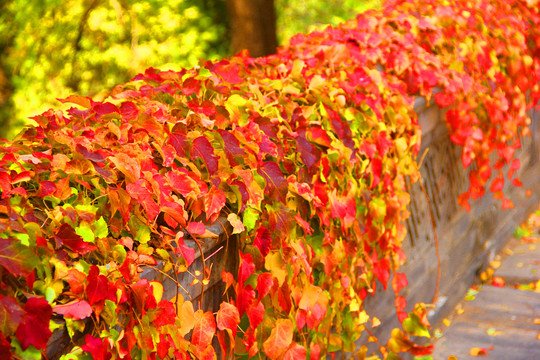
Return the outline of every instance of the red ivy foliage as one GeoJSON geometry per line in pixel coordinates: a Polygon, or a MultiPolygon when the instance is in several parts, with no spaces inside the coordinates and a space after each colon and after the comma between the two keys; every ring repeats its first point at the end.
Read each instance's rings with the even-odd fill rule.
{"type": "Polygon", "coordinates": [[[408,284],[404,275],[396,272],[406,259],[401,249],[409,200],[405,179],[418,180],[416,159],[422,135],[413,108],[414,96],[423,96],[446,108],[446,119],[452,140],[463,147],[463,166],[472,166],[469,190],[458,198],[462,206],[483,194],[487,185],[506,208],[512,203],[503,197],[504,165],[511,164],[506,179],[519,183],[513,176],[520,164],[513,156],[530,124],[525,112],[540,100],[540,19],[538,0],[489,0],[450,1],[421,0],[415,1],[387,1],[383,11],[371,11],[337,27],[292,38],[276,55],[255,59],[244,54],[180,72],[149,70],[114,90],[106,103],[75,95],[60,101],[77,105],[64,112],[51,110],[33,118],[38,125],[25,128],[14,141],[1,143],[0,164],[0,353],[24,358],[27,351],[45,351],[51,333],[53,316],[63,318],[70,337],[93,324],[84,346],[74,348],[70,358],[92,355],[94,359],[188,358],[214,359],[213,339],[216,335],[224,351],[251,357],[262,352],[272,359],[317,358],[340,349],[365,357],[367,349],[353,343],[364,331],[380,322],[363,310],[363,302],[379,286],[386,288],[392,273],[397,311],[405,331],[395,329],[388,344],[378,349],[384,358],[398,359],[397,353],[429,354],[430,348],[416,345],[407,337],[428,335],[424,306],[420,304],[407,316],[405,298],[397,294],[408,284]],[[195,251],[184,244],[184,233],[203,238],[206,225],[224,214],[241,240],[239,274],[223,273],[223,278],[237,296],[222,304],[217,314],[195,310],[189,299],[163,300],[160,285],[140,278],[138,267],[160,261],[182,273],[194,261],[195,251]],[[488,159],[493,152],[499,157],[493,167],[488,159]]]}

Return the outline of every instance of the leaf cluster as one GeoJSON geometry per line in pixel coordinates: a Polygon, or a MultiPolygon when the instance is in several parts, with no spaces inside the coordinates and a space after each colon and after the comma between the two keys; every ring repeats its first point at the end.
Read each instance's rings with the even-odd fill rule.
{"type": "MultiPolygon", "coordinates": [[[[414,3],[391,1],[380,11],[371,11],[337,27],[295,37],[275,55],[254,60],[245,54],[177,72],[150,69],[115,89],[106,102],[74,95],[61,101],[76,105],[65,112],[50,110],[33,118],[38,125],[25,128],[13,141],[2,143],[0,163],[0,277],[0,351],[29,359],[45,351],[55,320],[60,319],[76,346],[64,359],[154,358],[211,359],[216,355],[211,341],[217,336],[223,352],[234,351],[241,359],[265,355],[272,359],[316,358],[341,350],[366,359],[367,347],[356,348],[355,340],[381,323],[364,309],[364,300],[389,284],[396,295],[396,311],[404,330],[395,329],[386,345],[371,336],[384,359],[398,359],[400,351],[425,356],[431,349],[415,344],[408,336],[429,336],[425,305],[418,303],[409,314],[405,298],[398,293],[408,284],[405,276],[397,271],[406,259],[400,245],[405,237],[409,184],[420,178],[416,160],[422,135],[413,106],[415,96],[424,96],[447,108],[446,119],[452,140],[463,147],[463,166],[474,164],[470,190],[459,199],[463,203],[482,194],[493,169],[487,159],[492,151],[500,157],[493,167],[498,172],[509,163],[512,177],[520,165],[512,157],[528,127],[525,111],[540,100],[540,15],[534,1],[446,1],[419,0],[414,3]],[[206,233],[205,226],[224,214],[240,241],[238,273],[222,273],[223,280],[236,296],[223,302],[217,314],[197,310],[190,298],[164,299],[161,284],[142,279],[138,270],[145,265],[155,266],[158,260],[180,275],[194,262],[195,250],[185,242],[189,237],[199,241],[206,233]]],[[[490,184],[495,196],[502,198],[503,173],[490,184]]]]}

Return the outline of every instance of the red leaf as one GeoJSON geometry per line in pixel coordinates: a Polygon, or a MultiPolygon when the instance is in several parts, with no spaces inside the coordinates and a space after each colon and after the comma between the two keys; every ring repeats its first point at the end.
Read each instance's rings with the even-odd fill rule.
{"type": "Polygon", "coordinates": [[[82,350],[87,352],[91,354],[94,360],[108,360],[112,358],[112,354],[109,350],[108,342],[107,339],[96,338],[88,334],[85,338],[85,344],[81,346],[82,350]]]}
{"type": "Polygon", "coordinates": [[[183,238],[182,239],[181,237],[177,239],[178,247],[179,250],[186,261],[187,266],[192,266],[190,265],[194,262],[195,256],[195,250],[185,245],[183,238]]]}
{"type": "Polygon", "coordinates": [[[56,247],[58,248],[62,246],[65,246],[69,248],[73,251],[79,254],[84,255],[88,253],[97,249],[96,246],[83,240],[82,237],[75,233],[74,229],[67,223],[63,223],[58,230],[54,236],[56,243],[56,247]]]}
{"type": "Polygon", "coordinates": [[[108,279],[103,275],[99,274],[99,268],[93,264],[90,268],[87,280],[86,292],[89,303],[93,305],[103,300],[105,300],[108,294],[108,279]]]}
{"type": "Polygon", "coordinates": [[[7,340],[2,332],[0,332],[0,360],[12,360],[11,345],[7,340]]]}
{"type": "Polygon", "coordinates": [[[382,169],[382,161],[378,158],[373,158],[368,168],[368,173],[369,171],[372,175],[373,179],[371,186],[372,189],[377,186],[380,182],[380,180],[382,169]]]}
{"type": "Polygon", "coordinates": [[[394,273],[393,275],[392,282],[392,286],[394,290],[395,294],[399,293],[403,288],[407,286],[408,282],[406,275],[402,273],[394,273]]]}
{"type": "Polygon", "coordinates": [[[240,322],[240,318],[238,310],[235,306],[229,303],[222,302],[220,308],[217,314],[217,328],[220,330],[227,330],[231,333],[231,337],[233,340],[236,336],[237,331],[237,327],[240,322]]]}
{"type": "Polygon", "coordinates": [[[257,289],[258,297],[259,301],[266,295],[269,293],[274,283],[274,279],[272,274],[270,273],[262,273],[258,275],[257,282],[256,291],[257,289]]]}
{"type": "Polygon", "coordinates": [[[330,147],[332,142],[326,131],[322,128],[313,126],[306,130],[306,139],[310,141],[311,142],[324,147],[330,147]]]}
{"type": "Polygon", "coordinates": [[[226,196],[224,192],[214,187],[213,187],[204,198],[204,203],[206,215],[206,219],[207,221],[215,215],[218,215],[225,205],[226,201],[226,196]]]}
{"type": "Polygon", "coordinates": [[[169,171],[166,176],[169,180],[170,185],[173,187],[173,190],[178,191],[182,196],[187,197],[192,193],[198,193],[199,189],[196,182],[185,172],[178,170],[173,171],[169,171]]]}
{"type": "Polygon", "coordinates": [[[490,189],[491,192],[497,192],[502,190],[504,186],[504,180],[502,176],[498,176],[500,177],[495,178],[492,183],[490,189]]]}
{"type": "Polygon", "coordinates": [[[293,323],[288,319],[278,319],[267,340],[263,344],[263,350],[268,357],[273,360],[281,356],[287,349],[291,343],[293,338],[293,323]]]}
{"type": "Polygon", "coordinates": [[[349,124],[340,117],[339,113],[329,107],[325,105],[324,106],[330,118],[332,127],[336,133],[339,139],[348,147],[352,149],[354,148],[354,143],[352,139],[352,135],[351,130],[349,124]]]}
{"type": "Polygon", "coordinates": [[[316,360],[320,359],[320,355],[321,349],[319,344],[311,343],[310,346],[310,359],[312,360],[316,360]]]}
{"type": "Polygon", "coordinates": [[[251,302],[255,297],[255,292],[250,284],[248,284],[248,285],[244,287],[240,287],[240,291],[237,291],[237,307],[239,311],[240,316],[242,316],[246,311],[246,310],[251,302]]]}
{"type": "Polygon", "coordinates": [[[134,103],[130,101],[127,101],[122,103],[120,109],[120,113],[124,119],[128,120],[132,120],[136,118],[139,114],[139,110],[138,109],[134,103]]]}
{"type": "Polygon", "coordinates": [[[297,148],[300,152],[300,154],[302,161],[307,167],[310,170],[314,164],[319,160],[320,156],[320,152],[307,141],[305,134],[301,134],[296,140],[297,148]]]}
{"type": "Polygon", "coordinates": [[[264,306],[261,302],[257,302],[257,304],[248,308],[247,310],[247,314],[250,324],[253,329],[257,328],[259,324],[261,324],[264,318],[265,310],[264,306]]]}
{"type": "Polygon", "coordinates": [[[406,298],[402,296],[396,296],[394,303],[395,303],[396,311],[399,313],[403,311],[406,308],[407,304],[406,298]]]}
{"type": "Polygon", "coordinates": [[[379,155],[381,158],[385,156],[390,148],[392,147],[393,143],[392,141],[388,139],[385,131],[383,131],[378,134],[377,143],[377,148],[379,152],[379,155]]]}
{"type": "Polygon", "coordinates": [[[92,102],[92,108],[95,112],[96,114],[96,118],[99,119],[103,116],[112,113],[119,113],[119,111],[117,107],[113,104],[109,102],[104,103],[96,102],[92,102]]]}
{"type": "Polygon", "coordinates": [[[244,154],[245,150],[241,147],[239,142],[235,135],[230,132],[230,131],[219,129],[218,131],[222,138],[224,143],[224,150],[230,154],[239,156],[244,154]]]}
{"type": "Polygon", "coordinates": [[[190,222],[187,227],[186,229],[188,232],[188,233],[196,235],[202,235],[205,233],[206,229],[205,225],[203,223],[199,222],[190,222]]]}
{"type": "Polygon", "coordinates": [[[24,322],[19,325],[16,332],[16,336],[21,343],[22,350],[26,350],[31,344],[37,349],[46,349],[47,343],[52,333],[49,328],[49,324],[52,314],[52,308],[45,299],[39,298],[29,298],[25,305],[24,309],[26,312],[24,322]]]}
{"type": "Polygon", "coordinates": [[[191,339],[192,344],[202,351],[211,345],[214,335],[216,331],[216,322],[214,316],[211,312],[207,312],[198,317],[194,327],[193,332],[191,339]]]}
{"type": "Polygon", "coordinates": [[[255,267],[252,256],[250,253],[242,254],[244,253],[240,252],[241,262],[239,268],[238,283],[242,285],[250,276],[254,273],[255,267]]]}
{"type": "Polygon", "coordinates": [[[275,188],[280,192],[287,190],[287,182],[284,177],[282,172],[278,164],[273,161],[266,161],[257,170],[258,174],[262,176],[267,182],[267,186],[272,193],[275,188]]]}
{"type": "Polygon", "coordinates": [[[218,163],[219,157],[214,155],[214,149],[206,137],[202,136],[193,141],[192,156],[195,158],[202,158],[204,161],[210,175],[214,175],[217,171],[218,167],[218,163]]]}
{"type": "Polygon", "coordinates": [[[174,304],[170,301],[162,300],[158,305],[158,309],[156,317],[152,324],[158,327],[175,323],[176,317],[176,310],[174,304]]]}
{"type": "Polygon", "coordinates": [[[46,196],[48,196],[56,192],[56,186],[54,182],[48,181],[43,181],[41,182],[40,183],[40,187],[38,192],[37,195],[38,196],[42,198],[46,196]]]}
{"type": "Polygon", "coordinates": [[[423,356],[432,354],[434,347],[434,345],[421,346],[414,344],[413,345],[409,350],[410,353],[415,356],[423,356]]]}
{"type": "Polygon", "coordinates": [[[359,148],[359,152],[362,154],[366,155],[369,159],[372,159],[375,153],[377,148],[375,144],[368,143],[367,141],[363,141],[359,148]]]}
{"type": "Polygon", "coordinates": [[[390,263],[388,259],[384,258],[377,261],[378,260],[376,260],[373,266],[373,272],[376,277],[382,284],[384,289],[386,289],[388,281],[390,277],[390,263]]]}
{"type": "Polygon", "coordinates": [[[283,360],[290,360],[305,359],[307,353],[305,348],[295,342],[292,343],[294,344],[292,344],[284,355],[283,360]]]}
{"type": "Polygon", "coordinates": [[[66,318],[71,318],[75,320],[83,319],[89,317],[92,313],[92,309],[90,305],[86,301],[78,299],[74,301],[67,304],[59,305],[54,305],[53,311],[58,314],[62,315],[66,318]]]}
{"type": "Polygon", "coordinates": [[[239,75],[238,64],[234,63],[230,63],[226,60],[222,60],[221,62],[214,67],[213,71],[218,75],[225,81],[232,84],[238,84],[244,81],[239,75]]]}
{"type": "Polygon", "coordinates": [[[264,257],[268,254],[271,248],[272,244],[272,238],[270,234],[269,230],[264,227],[259,227],[257,230],[254,241],[254,246],[257,247],[263,256],[264,257]]]}

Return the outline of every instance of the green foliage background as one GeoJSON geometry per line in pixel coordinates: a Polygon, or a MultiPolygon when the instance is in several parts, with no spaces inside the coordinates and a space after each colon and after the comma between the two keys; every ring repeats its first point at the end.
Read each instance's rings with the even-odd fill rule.
{"type": "MultiPolygon", "coordinates": [[[[91,96],[98,100],[104,98],[115,85],[125,82],[148,67],[177,70],[183,67],[194,67],[200,60],[216,59],[229,55],[228,21],[226,13],[225,0],[8,0],[0,3],[0,137],[12,138],[28,120],[32,116],[51,108],[63,108],[56,99],[76,93],[91,96]]],[[[311,31],[344,21],[369,8],[380,5],[378,0],[357,1],[353,0],[320,0],[310,1],[274,0],[278,16],[278,36],[282,44],[295,33],[311,31]]]]}

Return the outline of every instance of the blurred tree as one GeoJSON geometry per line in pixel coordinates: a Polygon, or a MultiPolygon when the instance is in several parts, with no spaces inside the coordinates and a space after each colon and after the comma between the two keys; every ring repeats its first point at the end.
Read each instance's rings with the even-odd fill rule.
{"type": "Polygon", "coordinates": [[[227,38],[227,20],[224,1],[200,0],[7,0],[1,1],[0,22],[0,130],[0,137],[9,136],[25,122],[26,118],[49,108],[61,106],[55,99],[77,93],[101,98],[117,84],[128,80],[149,66],[165,69],[176,69],[195,66],[200,59],[215,59],[227,55],[229,46],[227,38]]]}
{"type": "Polygon", "coordinates": [[[249,50],[250,56],[255,57],[263,56],[275,53],[277,48],[276,19],[276,14],[273,0],[227,0],[227,10],[229,15],[231,30],[231,44],[233,53],[237,53],[245,49],[249,50]]]}
{"type": "Polygon", "coordinates": [[[336,24],[352,17],[356,14],[378,4],[380,0],[314,0],[310,1],[290,0],[0,0],[0,137],[12,137],[29,118],[51,107],[62,108],[57,99],[76,93],[91,96],[97,99],[103,98],[116,84],[123,83],[150,66],[162,69],[176,69],[195,66],[201,59],[216,59],[228,55],[231,47],[235,53],[245,48],[249,48],[251,56],[260,56],[275,52],[277,46],[276,33],[282,43],[295,33],[306,32],[331,24],[336,24]]]}
{"type": "Polygon", "coordinates": [[[318,29],[322,29],[329,25],[336,25],[349,19],[353,18],[358,14],[367,10],[380,6],[383,0],[282,0],[275,0],[275,5],[278,16],[277,26],[278,32],[278,39],[280,44],[285,43],[289,38],[298,33],[307,33],[318,29]]]}

